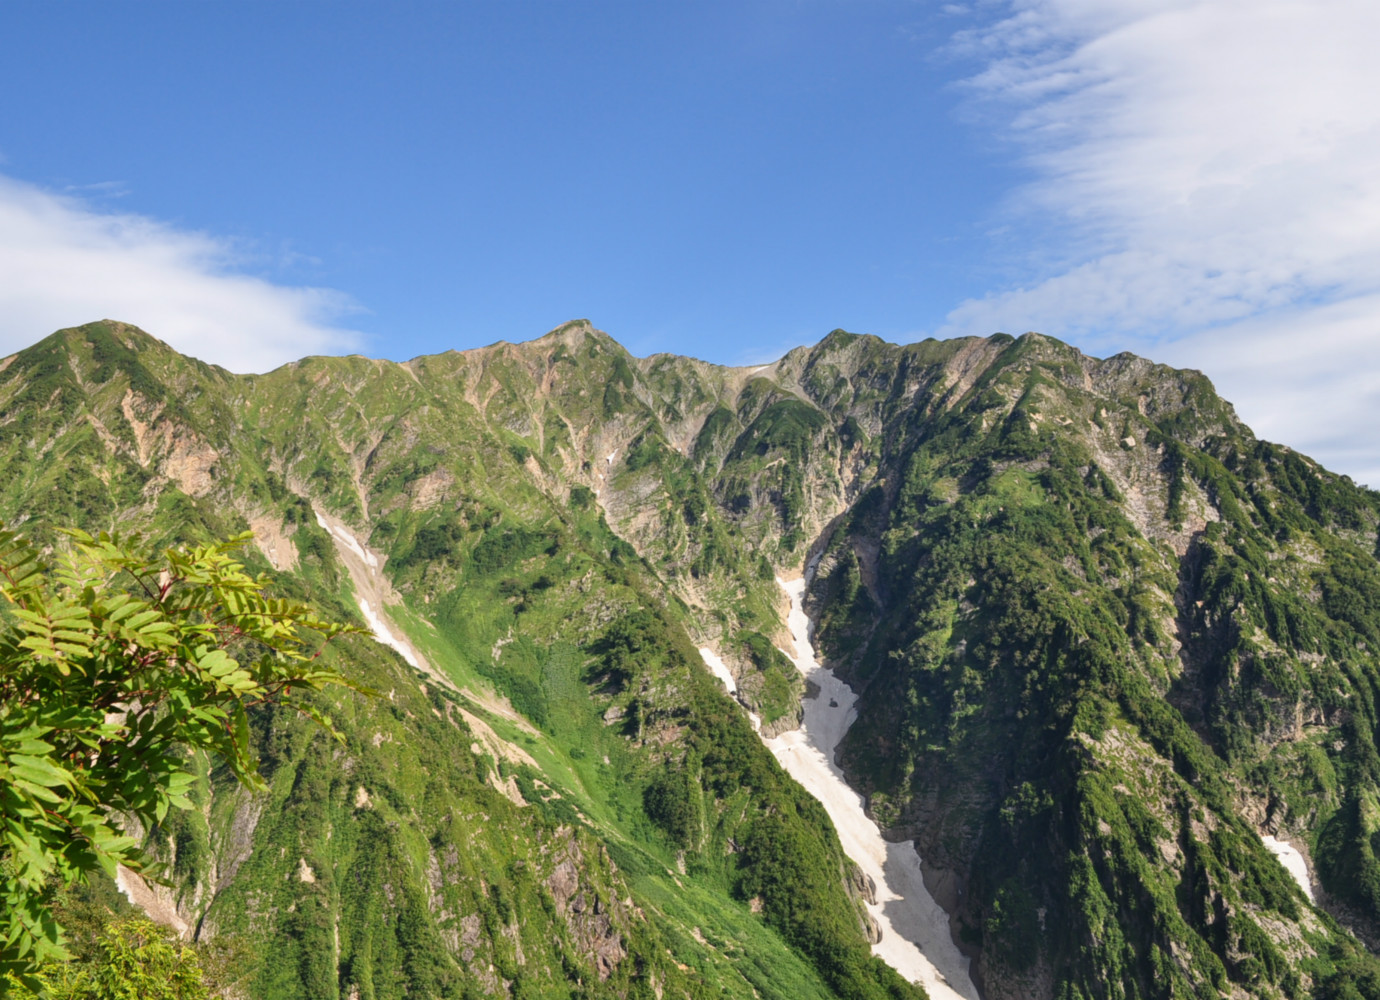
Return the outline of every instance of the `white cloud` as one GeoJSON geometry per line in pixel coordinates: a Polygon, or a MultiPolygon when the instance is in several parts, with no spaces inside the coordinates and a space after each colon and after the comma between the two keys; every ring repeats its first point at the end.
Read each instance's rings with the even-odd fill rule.
{"type": "Polygon", "coordinates": [[[354,348],[362,338],[334,322],[356,308],[347,296],[327,289],[281,286],[235,270],[242,261],[228,240],[180,229],[140,215],[100,212],[83,201],[0,176],[0,355],[14,352],[58,329],[104,318],[131,322],[183,352],[237,371],[263,371],[310,353],[339,353],[354,348]]]}
{"type": "Polygon", "coordinates": [[[1206,370],[1256,429],[1380,487],[1380,441],[1370,442],[1380,409],[1380,136],[1380,63],[1372,52],[1380,31],[1380,5],[1371,0],[1015,0],[1002,20],[959,36],[955,43],[986,66],[967,84],[1024,150],[1036,179],[1014,195],[1007,209],[1031,242],[1026,283],[962,303],[949,315],[944,334],[1039,329],[1101,352],[1130,349],[1206,370]]]}
{"type": "Polygon", "coordinates": [[[1337,303],[1268,311],[1252,319],[1159,345],[1150,355],[1167,363],[1204,370],[1260,437],[1286,443],[1362,483],[1380,489],[1380,443],[1375,432],[1380,416],[1380,292],[1349,297],[1337,303]]]}

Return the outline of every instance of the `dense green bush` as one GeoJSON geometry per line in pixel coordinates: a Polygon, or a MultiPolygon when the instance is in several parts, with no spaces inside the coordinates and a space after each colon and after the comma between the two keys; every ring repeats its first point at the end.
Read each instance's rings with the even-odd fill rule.
{"type": "Polygon", "coordinates": [[[667,766],[652,779],[643,792],[644,807],[650,819],[660,827],[674,843],[683,848],[692,847],[698,838],[702,821],[701,794],[699,784],[688,768],[667,766]]]}

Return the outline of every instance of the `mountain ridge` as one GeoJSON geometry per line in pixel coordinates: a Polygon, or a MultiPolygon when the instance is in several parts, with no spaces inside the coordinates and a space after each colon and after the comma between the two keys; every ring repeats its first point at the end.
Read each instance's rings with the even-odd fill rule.
{"type": "MultiPolygon", "coordinates": [[[[713,646],[734,674],[739,700],[773,735],[798,724],[804,684],[774,648],[787,638],[775,576],[819,560],[807,598],[822,653],[858,693],[858,720],[839,751],[844,768],[890,836],[915,842],[986,996],[1324,995],[1374,974],[1338,917],[1374,941],[1380,876],[1370,839],[1380,828],[1375,710],[1380,584],[1375,565],[1378,497],[1285,448],[1257,440],[1203,375],[1124,354],[1097,360],[1040,333],[901,345],[838,330],[765,366],[729,368],[665,353],[637,359],[585,321],[571,321],[534,340],[384,363],[361,357],[308,359],[245,377],[198,363],[121,323],[68,329],[0,362],[0,428],[6,436],[0,515],[49,524],[142,524],[166,539],[256,526],[266,568],[349,616],[359,595],[316,513],[336,518],[381,554],[399,628],[465,690],[494,686],[536,736],[470,702],[463,708],[538,761],[549,795],[518,790],[527,810],[577,800],[581,830],[674,861],[732,911],[760,899],[772,933],[807,957],[829,989],[868,991],[887,977],[860,964],[865,914],[828,825],[743,742],[745,720],[728,715],[693,646],[713,646]],[[1260,842],[1263,831],[1296,840],[1324,890],[1315,909],[1260,842]],[[792,878],[855,915],[854,927],[800,915],[788,900],[792,878]],[[624,791],[597,779],[582,755],[615,730],[624,791]],[[803,856],[836,859],[788,877],[773,847],[822,835],[803,856]],[[741,750],[748,771],[716,755],[719,739],[741,750]],[[844,940],[853,957],[837,969],[823,956],[844,940]],[[788,801],[793,820],[780,830],[764,818],[788,801]],[[749,810],[731,824],[726,803],[742,800],[749,810]]],[[[520,778],[489,753],[493,791],[520,778]]],[[[725,989],[733,964],[704,960],[725,989]]],[[[339,965],[334,981],[344,994],[360,981],[339,965]]],[[[633,894],[663,892],[650,870],[633,894]]],[[[664,916],[658,934],[691,926],[664,916]]],[[[464,962],[440,963],[465,982],[464,962]]]]}

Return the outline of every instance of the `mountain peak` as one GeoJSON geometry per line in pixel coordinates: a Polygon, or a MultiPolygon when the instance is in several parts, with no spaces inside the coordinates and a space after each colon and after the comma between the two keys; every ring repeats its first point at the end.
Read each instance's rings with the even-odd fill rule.
{"type": "Polygon", "coordinates": [[[34,346],[38,348],[51,343],[82,351],[112,347],[116,345],[128,351],[140,352],[148,350],[159,350],[172,354],[177,354],[174,348],[134,325],[108,318],[59,330],[34,346]]]}

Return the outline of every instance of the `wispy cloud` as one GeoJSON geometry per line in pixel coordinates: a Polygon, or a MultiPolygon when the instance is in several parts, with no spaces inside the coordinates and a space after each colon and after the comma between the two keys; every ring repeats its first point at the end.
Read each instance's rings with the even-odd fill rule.
{"type": "Polygon", "coordinates": [[[0,353],[9,354],[58,329],[106,317],[133,323],[182,351],[237,371],[263,371],[307,354],[346,352],[362,340],[338,322],[357,308],[347,296],[328,289],[282,286],[241,271],[245,260],[230,241],[176,227],[138,214],[102,212],[86,201],[0,176],[0,353]]]}
{"type": "Polygon", "coordinates": [[[1380,151],[1380,65],[1372,51],[1380,32],[1380,5],[1367,0],[1014,0],[999,20],[959,36],[954,44],[983,60],[984,69],[966,83],[983,108],[1021,146],[1035,179],[1013,196],[1005,212],[1032,249],[1021,261],[1027,280],[959,305],[948,317],[945,334],[1039,329],[1101,352],[1127,348],[1207,370],[1257,429],[1380,487],[1380,441],[1371,433],[1380,417],[1380,151]]]}
{"type": "Polygon", "coordinates": [[[109,180],[82,184],[71,184],[64,186],[63,193],[76,196],[122,198],[129,194],[129,189],[125,182],[116,180],[109,180]]]}
{"type": "Polygon", "coordinates": [[[1203,370],[1211,376],[1222,395],[1236,403],[1239,412],[1262,438],[1286,443],[1374,488],[1380,488],[1380,442],[1375,431],[1380,424],[1380,292],[1347,297],[1338,302],[1265,311],[1256,317],[1162,345],[1154,352],[1157,360],[1203,370]]]}

